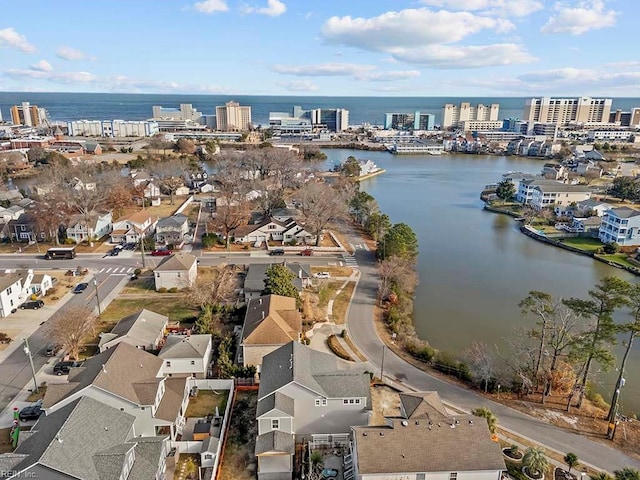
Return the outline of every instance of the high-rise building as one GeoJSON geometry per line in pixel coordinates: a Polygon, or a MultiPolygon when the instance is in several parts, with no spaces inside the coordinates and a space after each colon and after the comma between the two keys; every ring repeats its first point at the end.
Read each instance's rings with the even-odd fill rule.
{"type": "Polygon", "coordinates": [[[40,108],[35,105],[32,105],[28,102],[22,102],[22,104],[12,106],[10,110],[11,112],[12,123],[16,125],[22,125],[36,127],[45,122],[47,118],[47,114],[45,108],[40,108]]]}
{"type": "Polygon", "coordinates": [[[216,129],[220,131],[243,131],[250,130],[252,126],[251,113],[251,107],[247,106],[241,106],[238,102],[230,101],[223,106],[216,106],[216,129]]]}
{"type": "Polygon", "coordinates": [[[560,126],[572,123],[609,123],[612,101],[611,99],[586,97],[574,98],[557,98],[543,97],[541,98],[533,98],[526,100],[524,116],[523,120],[528,122],[530,126],[536,123],[553,123],[560,126]]]}
{"type": "Polygon", "coordinates": [[[479,103],[476,108],[468,102],[462,102],[459,107],[452,104],[447,104],[443,106],[442,129],[458,127],[461,122],[474,121],[498,121],[499,104],[492,104],[488,106],[479,103]]]}
{"type": "Polygon", "coordinates": [[[152,109],[153,119],[162,120],[172,120],[195,121],[199,120],[202,114],[195,109],[191,104],[180,104],[180,109],[172,108],[167,108],[160,106],[153,106],[152,109]]]}
{"type": "Polygon", "coordinates": [[[349,111],[345,109],[329,109],[319,108],[308,110],[303,109],[301,106],[294,106],[293,111],[291,115],[285,112],[269,112],[270,126],[275,132],[286,133],[298,133],[305,134],[314,131],[328,130],[334,132],[346,131],[349,127],[349,111]]]}
{"type": "Polygon", "coordinates": [[[340,132],[348,129],[349,125],[349,110],[337,108],[335,109],[327,109],[320,108],[311,110],[311,118],[314,128],[325,129],[334,132],[340,132]]]}
{"type": "Polygon", "coordinates": [[[405,130],[433,130],[435,125],[435,115],[423,113],[417,111],[413,113],[385,113],[384,129],[405,130]]]}
{"type": "Polygon", "coordinates": [[[640,125],[640,107],[635,107],[628,112],[624,112],[620,110],[616,110],[615,112],[611,112],[609,118],[609,123],[614,123],[622,127],[631,127],[638,128],[640,125]]]}

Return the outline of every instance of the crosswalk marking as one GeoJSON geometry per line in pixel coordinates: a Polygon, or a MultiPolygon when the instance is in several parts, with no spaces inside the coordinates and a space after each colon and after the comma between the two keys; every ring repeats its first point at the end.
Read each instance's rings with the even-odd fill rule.
{"type": "Polygon", "coordinates": [[[98,273],[105,273],[113,275],[120,274],[125,274],[130,273],[134,271],[134,267],[110,267],[108,268],[104,267],[100,269],[98,273]]]}
{"type": "Polygon", "coordinates": [[[355,258],[350,255],[343,254],[343,259],[344,265],[350,267],[354,268],[358,268],[358,264],[355,258]]]}

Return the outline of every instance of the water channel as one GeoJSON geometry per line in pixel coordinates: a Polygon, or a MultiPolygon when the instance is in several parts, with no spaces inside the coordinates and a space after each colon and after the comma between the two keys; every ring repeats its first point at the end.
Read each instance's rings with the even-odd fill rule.
{"type": "MultiPolygon", "coordinates": [[[[632,275],[592,259],[532,240],[519,232],[517,223],[509,217],[484,211],[479,195],[483,185],[499,181],[502,173],[513,171],[539,173],[544,163],[540,160],[512,157],[464,155],[418,156],[394,156],[385,152],[371,152],[326,149],[328,166],[343,161],[351,154],[359,159],[370,159],[387,172],[362,183],[362,188],[375,197],[382,211],[390,216],[393,223],[404,222],[411,226],[419,237],[420,251],[418,262],[420,282],[416,292],[414,322],[418,334],[439,349],[459,353],[475,341],[497,346],[503,354],[507,354],[504,338],[512,334],[514,328],[531,325],[531,321],[523,318],[517,305],[531,290],[541,290],[562,298],[586,296],[589,289],[605,275],[617,275],[627,280],[638,281],[632,275]]],[[[640,412],[640,342],[636,342],[628,364],[621,405],[626,412],[640,412]]],[[[609,399],[616,376],[615,372],[598,376],[599,389],[609,399]]],[[[622,349],[619,345],[616,351],[620,359],[622,349]]],[[[624,322],[625,316],[620,314],[617,319],[624,322]]]]}

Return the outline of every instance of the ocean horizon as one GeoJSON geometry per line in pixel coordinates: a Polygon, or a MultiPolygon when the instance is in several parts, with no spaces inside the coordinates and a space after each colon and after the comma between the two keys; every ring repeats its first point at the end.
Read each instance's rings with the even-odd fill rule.
{"type": "MultiPolygon", "coordinates": [[[[252,120],[255,125],[267,126],[269,122],[269,112],[290,112],[295,104],[307,109],[318,108],[344,108],[350,111],[349,123],[356,126],[365,123],[383,125],[385,113],[417,111],[434,114],[438,125],[441,121],[442,108],[446,103],[459,104],[467,101],[475,105],[496,103],[500,104],[499,118],[522,118],[527,97],[477,97],[467,96],[463,97],[367,96],[308,96],[256,95],[212,95],[129,93],[80,93],[58,92],[0,92],[0,113],[4,119],[10,118],[9,108],[24,101],[48,110],[50,120],[63,122],[75,120],[146,120],[152,116],[152,106],[157,105],[170,108],[178,108],[180,103],[189,103],[203,114],[215,115],[215,107],[232,100],[252,107],[252,120]]],[[[626,111],[640,105],[640,98],[628,97],[613,98],[612,110],[620,109],[626,111]]]]}

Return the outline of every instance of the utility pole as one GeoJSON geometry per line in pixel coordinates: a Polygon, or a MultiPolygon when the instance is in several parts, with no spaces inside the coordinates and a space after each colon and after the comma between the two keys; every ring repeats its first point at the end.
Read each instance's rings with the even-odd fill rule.
{"type": "MultiPolygon", "coordinates": [[[[141,231],[140,234],[141,258],[142,256],[142,267],[143,269],[146,268],[145,258],[144,243],[144,232],[141,231]]],[[[136,229],[135,229],[136,231],[138,230],[136,229]]]]}
{"type": "Polygon", "coordinates": [[[93,280],[94,287],[95,287],[96,302],[97,302],[98,316],[100,319],[101,315],[101,309],[99,293],[98,287],[98,283],[95,277],[93,280]]]}
{"type": "Polygon", "coordinates": [[[25,338],[24,341],[24,345],[23,349],[24,353],[28,356],[32,373],[33,380],[34,384],[34,392],[38,394],[38,388],[35,369],[34,366],[32,354],[29,348],[29,346],[27,338],[25,338]]]}
{"type": "Polygon", "coordinates": [[[383,380],[384,370],[384,362],[386,345],[383,345],[382,349],[382,353],[381,372],[381,378],[380,376],[381,381],[383,380]]]}

